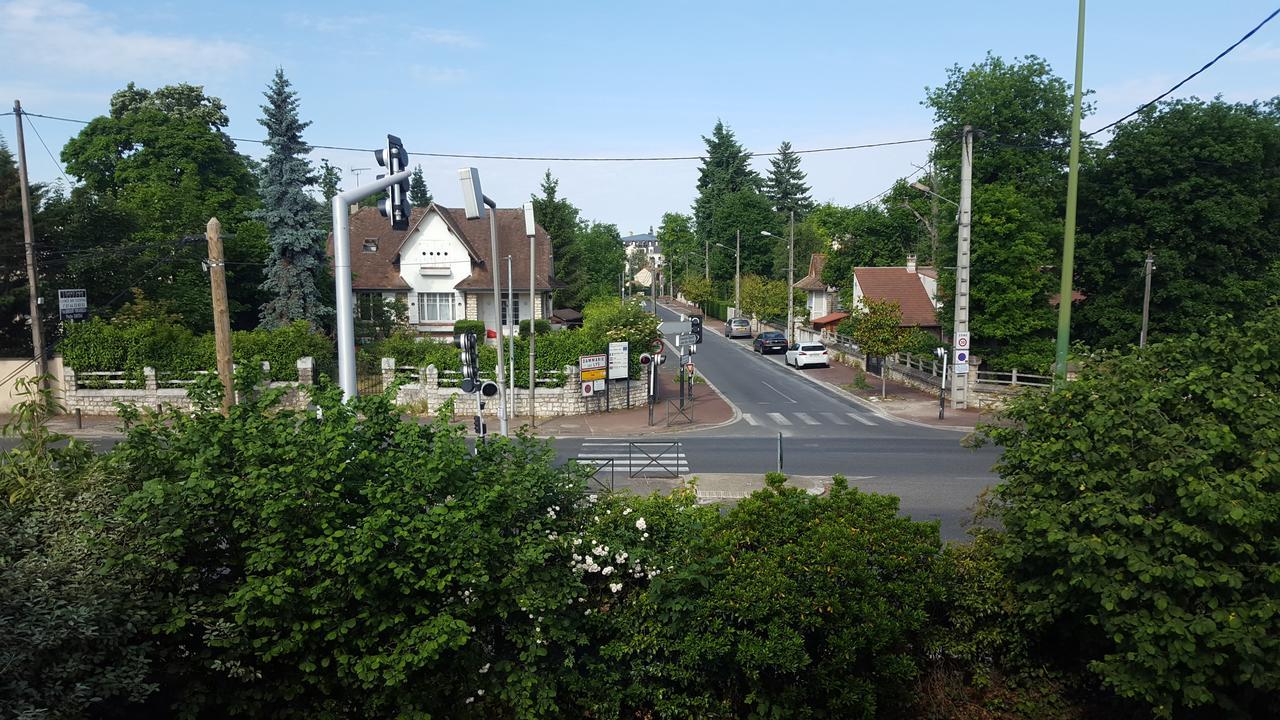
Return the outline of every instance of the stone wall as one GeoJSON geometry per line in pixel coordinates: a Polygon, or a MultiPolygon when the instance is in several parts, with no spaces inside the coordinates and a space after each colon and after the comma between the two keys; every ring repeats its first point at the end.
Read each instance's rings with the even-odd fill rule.
{"type": "MultiPolygon", "coordinates": [[[[565,379],[563,387],[537,387],[534,394],[534,403],[537,417],[575,415],[628,407],[627,382],[610,381],[607,409],[604,392],[587,397],[582,396],[579,369],[575,366],[565,366],[562,371],[565,379]]],[[[417,369],[410,382],[402,384],[397,388],[396,403],[403,406],[413,406],[413,411],[425,414],[436,414],[448,399],[454,399],[454,415],[472,415],[476,413],[476,394],[466,394],[450,383],[442,386],[439,370],[433,365],[417,369]]],[[[528,416],[530,408],[529,389],[517,387],[514,398],[507,398],[513,404],[513,416],[528,416]]],[[[633,379],[630,383],[630,406],[634,407],[646,403],[646,386],[644,381],[633,379]]],[[[393,358],[382,358],[383,388],[391,386],[396,380],[397,367],[393,358]]],[[[498,409],[497,395],[486,399],[483,414],[496,416],[498,409]]]]}
{"type": "MultiPolygon", "coordinates": [[[[78,410],[87,415],[118,415],[118,403],[138,407],[157,408],[161,406],[169,406],[188,411],[194,407],[184,387],[161,387],[154,368],[143,368],[143,388],[116,387],[97,389],[82,386],[91,378],[104,376],[84,374],[79,377],[74,369],[68,368],[63,372],[64,403],[67,413],[73,413],[78,410]]],[[[304,387],[314,383],[314,365],[312,357],[303,357],[296,362],[298,380],[283,382],[274,381],[265,383],[264,389],[286,388],[286,392],[280,403],[285,407],[302,408],[307,406],[308,398],[304,387]]],[[[263,362],[264,373],[270,370],[269,363],[263,362]]]]}

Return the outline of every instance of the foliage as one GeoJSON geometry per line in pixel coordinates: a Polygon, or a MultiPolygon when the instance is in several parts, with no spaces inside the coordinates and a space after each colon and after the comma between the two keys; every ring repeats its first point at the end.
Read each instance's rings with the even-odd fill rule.
{"type": "Polygon", "coordinates": [[[810,187],[805,183],[806,175],[800,168],[800,158],[792,149],[789,141],[783,141],[778,149],[778,154],[770,158],[770,172],[763,185],[763,191],[772,203],[776,212],[785,217],[794,212],[796,220],[802,220],[814,204],[810,195],[810,187]]]}
{"type": "Polygon", "coordinates": [[[261,289],[269,296],[260,311],[260,325],[269,329],[283,326],[299,320],[307,321],[317,328],[332,309],[325,306],[317,284],[323,280],[326,266],[324,212],[305,191],[318,182],[307,157],[311,149],[302,139],[302,132],[312,123],[299,121],[298,98],[281,68],[277,68],[270,87],[264,94],[268,104],[261,106],[264,116],[257,121],[266,128],[268,154],[261,167],[260,190],[263,207],[252,215],[266,225],[270,248],[261,289]]]}
{"type": "Polygon", "coordinates": [[[935,349],[939,347],[946,347],[950,352],[950,345],[941,341],[935,334],[916,327],[904,329],[905,335],[900,352],[910,353],[915,356],[926,357],[934,355],[935,349]]]}
{"type": "Polygon", "coordinates": [[[842,288],[852,288],[853,269],[857,267],[880,267],[903,266],[907,255],[916,253],[921,244],[922,234],[915,219],[905,209],[876,205],[867,205],[849,208],[825,204],[815,208],[808,219],[828,250],[822,278],[827,285],[842,288]]]}
{"type": "MultiPolygon", "coordinates": [[[[549,320],[539,318],[533,322],[534,332],[540,336],[550,333],[552,329],[551,324],[549,320]]],[[[519,335],[526,338],[529,334],[530,320],[526,319],[519,322],[519,335]]]]}
{"type": "Polygon", "coordinates": [[[711,281],[701,274],[691,273],[685,275],[680,287],[682,293],[690,302],[701,306],[714,297],[711,281]]]}
{"type": "Polygon", "coordinates": [[[1280,310],[1271,309],[1241,329],[1224,324],[1210,333],[1154,344],[1144,351],[1095,359],[1077,381],[1048,394],[1023,394],[1007,410],[1007,426],[987,428],[986,434],[1005,448],[1000,464],[999,512],[1008,533],[1004,556],[1031,619],[1047,626],[1052,642],[1069,656],[1080,657],[1117,694],[1140,701],[1164,718],[1209,703],[1233,717],[1274,715],[1280,700],[1280,618],[1277,612],[1280,514],[1280,310]]]}
{"type": "Polygon", "coordinates": [[[154,110],[175,117],[198,120],[212,130],[220,130],[228,126],[229,120],[224,103],[218,98],[206,95],[203,86],[184,83],[162,87],[152,91],[138,87],[130,81],[125,88],[113,94],[110,101],[110,118],[121,119],[144,110],[154,110]]]}
{"type": "Polygon", "coordinates": [[[455,336],[471,332],[476,334],[477,338],[483,341],[486,334],[486,327],[484,321],[480,320],[474,320],[460,319],[455,322],[453,331],[455,336]]]}
{"type": "Polygon", "coordinates": [[[693,206],[695,223],[699,239],[706,243],[723,242],[725,238],[732,238],[736,227],[721,216],[720,206],[724,196],[744,191],[758,195],[762,180],[750,166],[751,153],[747,152],[737,140],[732,131],[718,119],[710,137],[702,136],[707,150],[702,162],[696,187],[698,193],[693,206]]]}
{"type": "MultiPolygon", "coordinates": [[[[556,261],[558,267],[563,267],[563,261],[568,255],[568,249],[575,239],[580,223],[580,210],[566,199],[558,196],[559,181],[553,177],[548,169],[545,173],[540,188],[542,195],[532,195],[531,199],[534,206],[534,212],[538,225],[545,229],[550,239],[553,257],[556,261]]],[[[558,293],[556,307],[563,306],[558,293]]]]}
{"type": "Polygon", "coordinates": [[[782,280],[769,280],[756,275],[745,275],[742,280],[742,312],[747,316],[770,321],[787,317],[787,289],[786,282],[782,280]]]}
{"type": "Polygon", "coordinates": [[[664,214],[656,234],[661,252],[667,260],[668,268],[684,270],[688,275],[688,267],[701,268],[704,261],[704,249],[693,229],[693,218],[687,214],[669,212],[664,214]]]}
{"type": "MultiPolygon", "coordinates": [[[[860,303],[842,324],[848,323],[848,330],[854,341],[867,357],[886,358],[899,352],[904,348],[909,334],[901,327],[901,309],[897,302],[890,300],[880,300],[869,297],[863,297],[860,303]]],[[[882,388],[880,396],[884,397],[887,380],[887,372],[881,371],[882,388]]]]}
{"type": "Polygon", "coordinates": [[[773,266],[773,249],[777,242],[774,238],[760,235],[760,230],[767,230],[777,235],[781,233],[782,224],[765,196],[754,190],[743,190],[737,192],[721,194],[715,206],[716,218],[716,235],[712,237],[711,258],[711,278],[732,282],[735,275],[735,249],[739,243],[738,230],[740,235],[741,271],[743,275],[750,274],[766,275],[771,273],[773,266]],[[725,247],[715,247],[716,242],[721,243],[725,247]]]}
{"type": "Polygon", "coordinates": [[[900,702],[919,669],[913,656],[928,622],[928,608],[940,593],[934,578],[939,541],[936,526],[898,517],[896,498],[860,493],[838,477],[829,497],[817,498],[800,489],[783,486],[784,476],[770,474],[767,488],[744,500],[723,519],[679,505],[661,527],[680,538],[659,577],[608,610],[599,665],[588,665],[589,672],[622,691],[588,693],[593,717],[873,717],[900,702]]]}
{"type": "Polygon", "coordinates": [[[1205,318],[1230,314],[1240,320],[1256,317],[1268,298],[1280,295],[1280,208],[1273,199],[1280,195],[1280,98],[1267,104],[1230,104],[1220,100],[1207,103],[1192,99],[1167,102],[1147,110],[1118,128],[1109,144],[1085,170],[1082,181],[1081,234],[1078,253],[1079,287],[1087,298],[1074,314],[1073,336],[1107,348],[1136,343],[1140,332],[1144,286],[1143,261],[1148,248],[1154,252],[1149,334],[1153,337],[1190,334],[1202,328],[1205,318]]]}
{"type": "Polygon", "coordinates": [[[594,298],[605,296],[616,296],[618,283],[624,273],[626,258],[617,227],[612,224],[583,222],[577,229],[572,243],[566,250],[564,255],[557,255],[556,270],[558,277],[569,285],[559,296],[564,305],[580,309],[594,298]]]}
{"type": "Polygon", "coordinates": [[[324,201],[324,208],[327,209],[331,207],[332,198],[340,192],[341,172],[340,168],[329,163],[327,159],[322,158],[319,175],[317,183],[324,201]]]}
{"type": "Polygon", "coordinates": [[[37,381],[19,381],[20,400],[4,434],[17,436],[18,445],[0,456],[0,619],[0,697],[4,697],[3,717],[33,718],[102,716],[94,711],[115,702],[139,701],[155,690],[146,680],[151,654],[141,633],[151,618],[135,601],[143,586],[134,575],[105,571],[109,547],[126,536],[126,525],[112,518],[122,492],[116,477],[85,443],[51,432],[46,423],[58,406],[50,391],[38,389],[37,381]]]}
{"type": "Polygon", "coordinates": [[[421,165],[416,165],[410,177],[410,191],[409,195],[410,203],[415,207],[426,207],[433,202],[433,197],[426,184],[421,165]]]}
{"type": "Polygon", "coordinates": [[[364,307],[359,308],[354,324],[356,338],[358,343],[386,338],[396,330],[408,325],[408,308],[404,300],[397,298],[388,298],[379,293],[374,293],[369,297],[367,309],[371,310],[367,319],[361,317],[364,307]]]}

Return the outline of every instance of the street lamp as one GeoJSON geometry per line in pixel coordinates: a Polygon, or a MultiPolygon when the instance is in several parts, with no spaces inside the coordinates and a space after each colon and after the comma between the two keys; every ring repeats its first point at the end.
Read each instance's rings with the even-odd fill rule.
{"type": "MultiPolygon", "coordinates": [[[[485,205],[491,210],[488,214],[490,227],[491,252],[489,262],[493,283],[493,325],[495,329],[502,329],[500,311],[501,295],[496,226],[496,203],[483,194],[477,168],[462,168],[458,172],[463,192],[466,219],[481,219],[486,215],[485,205]]],[[[508,426],[506,414],[506,397],[504,359],[504,350],[501,336],[497,343],[497,354],[496,377],[498,389],[500,434],[508,437],[508,426]]]]}
{"type": "Polygon", "coordinates": [[[736,317],[742,317],[742,313],[740,299],[740,233],[738,239],[737,248],[731,248],[719,242],[714,243],[717,246],[729,250],[735,251],[735,309],[736,317]]]}
{"type": "MultiPolygon", "coordinates": [[[[790,229],[788,247],[788,263],[787,286],[787,326],[786,339],[789,346],[793,342],[794,326],[794,276],[794,211],[790,211],[790,229]]],[[[761,231],[761,235],[781,239],[767,231],[761,231]]]]}
{"type": "Polygon", "coordinates": [[[938,198],[959,208],[959,204],[933,191],[931,187],[917,181],[910,184],[911,187],[917,190],[938,198]]]}

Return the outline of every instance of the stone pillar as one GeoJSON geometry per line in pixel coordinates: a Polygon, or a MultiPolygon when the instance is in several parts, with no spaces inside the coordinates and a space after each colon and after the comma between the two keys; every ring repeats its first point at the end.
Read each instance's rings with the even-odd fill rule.
{"type": "Polygon", "coordinates": [[[63,399],[66,412],[71,413],[79,406],[80,401],[78,395],[77,377],[73,368],[64,368],[63,377],[63,399]]]}
{"type": "Polygon", "coordinates": [[[155,369],[150,367],[143,367],[144,382],[145,400],[148,407],[158,407],[158,386],[155,369]]]}
{"type": "Polygon", "coordinates": [[[384,391],[391,387],[395,381],[395,374],[396,362],[394,358],[381,358],[382,390],[384,391]]]}
{"type": "Polygon", "coordinates": [[[971,407],[980,407],[976,396],[978,380],[978,373],[980,369],[982,361],[980,357],[971,355],[968,363],[969,367],[969,371],[965,376],[965,396],[969,401],[971,407]]]}
{"type": "Polygon", "coordinates": [[[296,362],[296,366],[298,375],[298,381],[300,385],[310,385],[314,384],[314,359],[309,356],[299,358],[296,362]]]}
{"type": "Polygon", "coordinates": [[[433,363],[424,368],[420,372],[421,382],[423,386],[424,390],[436,390],[439,385],[439,371],[433,363]]]}
{"type": "Polygon", "coordinates": [[[465,319],[472,320],[481,320],[479,313],[478,295],[475,293],[465,293],[465,319]]]}
{"type": "Polygon", "coordinates": [[[581,394],[581,382],[580,369],[575,365],[565,365],[564,370],[566,381],[561,389],[562,395],[562,405],[564,414],[584,414],[586,410],[586,403],[581,394]]]}

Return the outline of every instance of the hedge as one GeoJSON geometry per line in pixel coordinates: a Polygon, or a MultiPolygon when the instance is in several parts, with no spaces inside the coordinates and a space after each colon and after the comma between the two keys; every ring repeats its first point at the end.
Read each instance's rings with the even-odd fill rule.
{"type": "MultiPolygon", "coordinates": [[[[551,325],[549,321],[544,319],[537,319],[534,324],[536,334],[540,336],[551,332],[551,325]]],[[[529,333],[529,320],[523,320],[519,322],[520,328],[519,333],[521,337],[527,337],[529,333]]]]}
{"type": "Polygon", "coordinates": [[[468,332],[472,332],[482,339],[486,337],[486,327],[484,322],[480,320],[471,320],[464,319],[455,321],[454,328],[454,334],[459,335],[468,332]]]}

